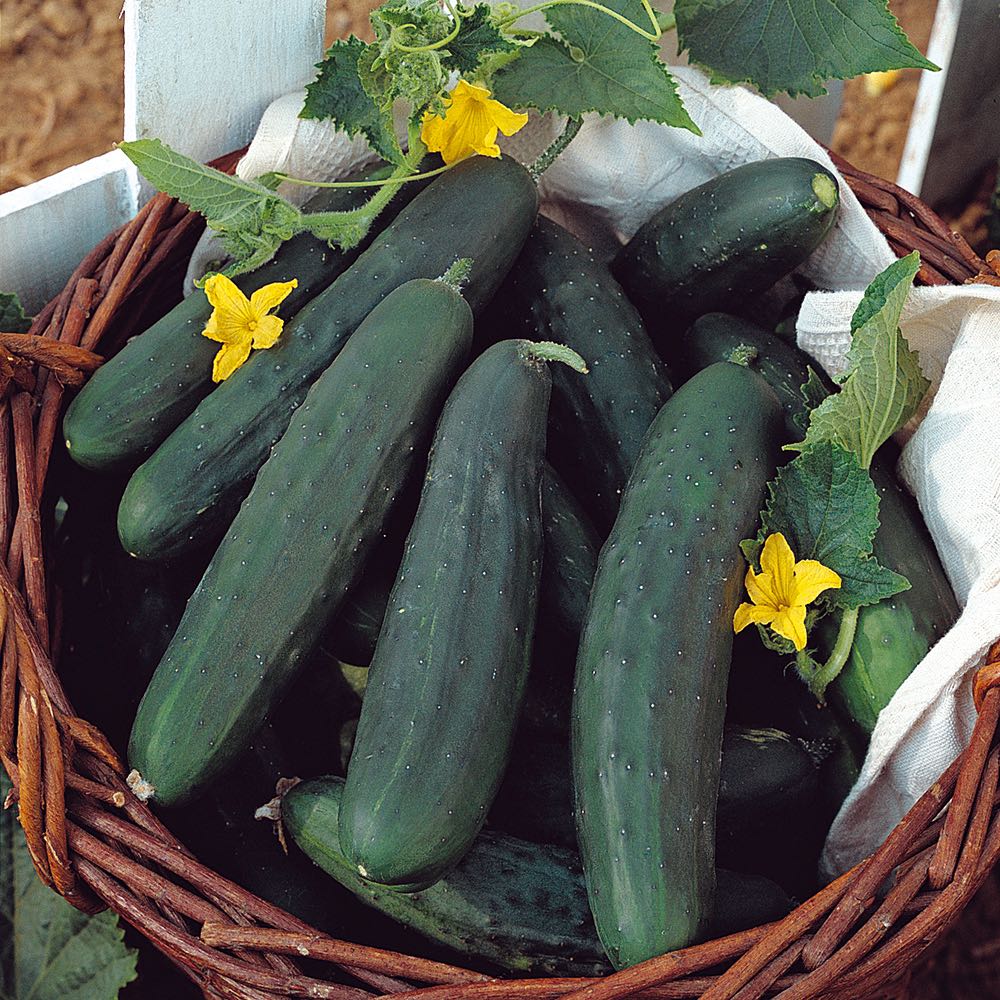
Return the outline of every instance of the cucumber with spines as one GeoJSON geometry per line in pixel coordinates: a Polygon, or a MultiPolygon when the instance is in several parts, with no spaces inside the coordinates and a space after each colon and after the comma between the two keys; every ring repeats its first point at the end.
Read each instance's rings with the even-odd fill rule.
{"type": "Polygon", "coordinates": [[[324,375],[316,382],[276,447],[185,609],[184,615],[141,703],[130,738],[129,762],[153,788],[156,800],[167,806],[193,797],[237,758],[310,652],[356,576],[412,470],[420,462],[439,407],[465,361],[471,346],[472,314],[465,300],[445,283],[417,278],[395,289],[368,316],[324,375]]]}
{"type": "Polygon", "coordinates": [[[793,157],[768,159],[742,165],[712,179],[678,197],[646,221],[613,262],[612,271],[647,322],[651,336],[664,355],[669,356],[671,342],[694,318],[709,311],[735,309],[801,265],[825,238],[834,223],[839,202],[838,183],[831,172],[815,161],[793,157]]]}
{"type": "Polygon", "coordinates": [[[547,361],[568,353],[561,346],[509,339],[486,349],[463,375],[448,400],[437,427],[423,491],[374,656],[348,772],[339,837],[345,854],[363,878],[400,887],[434,880],[459,862],[480,829],[503,775],[523,697],[534,630],[542,552],[541,480],[551,380],[547,361]]]}
{"type": "Polygon", "coordinates": [[[713,901],[715,820],[726,691],[733,637],[732,623],[745,571],[739,544],[756,526],[781,439],[781,411],[776,396],[760,375],[745,367],[727,362],[707,367],[673,395],[650,426],[610,537],[602,548],[577,661],[572,730],[572,754],[578,835],[596,927],[614,965],[621,968],[688,944],[703,932],[713,901]]]}
{"type": "MultiPolygon", "coordinates": [[[[929,534],[913,498],[900,486],[893,471],[898,458],[898,448],[890,441],[878,451],[869,470],[880,497],[879,526],[872,549],[879,562],[908,578],[911,588],[875,605],[860,608],[854,643],[848,661],[829,689],[830,698],[857,727],[865,740],[872,733],[880,712],[904,680],[959,616],[957,604],[929,534]]],[[[801,389],[811,370],[816,373],[815,384],[829,392],[836,389],[800,349],[751,322],[716,312],[699,318],[683,338],[671,345],[671,359],[685,376],[724,358],[740,343],[757,351],[752,366],[769,382],[783,404],[787,442],[801,440],[810,414],[801,389]]],[[[823,652],[828,654],[836,640],[839,622],[836,616],[828,616],[819,623],[817,634],[823,652]]]]}
{"type": "Polygon", "coordinates": [[[472,157],[438,178],[408,204],[353,265],[288,323],[275,347],[258,352],[200,403],[132,476],[119,509],[119,534],[125,550],[143,559],[169,559],[221,535],[312,382],[322,373],[360,322],[392,290],[412,278],[439,278],[460,258],[471,258],[473,265],[461,292],[475,311],[483,308],[503,280],[534,220],[538,202],[534,185],[524,168],[509,158],[472,157]]]}
{"type": "Polygon", "coordinates": [[[577,379],[569,370],[553,370],[549,459],[605,535],[615,518],[621,495],[646,430],[672,390],[667,375],[638,314],[606,266],[574,236],[554,222],[540,216],[497,299],[505,305],[496,322],[508,337],[513,330],[531,339],[551,340],[569,345],[587,360],[590,371],[587,379],[577,379]]]}
{"type": "MultiPolygon", "coordinates": [[[[186,418],[212,389],[212,365],[219,345],[201,335],[213,308],[202,291],[196,290],[145,331],[131,340],[93,375],[69,407],[62,425],[68,453],[81,465],[94,470],[131,469],[138,465],[186,418]]],[[[271,260],[254,271],[237,277],[234,282],[248,296],[268,283],[296,279],[299,284],[281,304],[280,314],[286,321],[337,278],[425,184],[403,184],[360,245],[349,251],[336,250],[309,233],[301,233],[282,245],[271,260]]],[[[329,189],[318,192],[305,206],[306,212],[341,211],[358,207],[368,196],[363,189],[329,189]]],[[[392,168],[383,165],[359,172],[355,178],[372,179],[388,176],[392,168]]]]}
{"type": "MultiPolygon", "coordinates": [[[[483,831],[461,862],[438,882],[421,891],[405,893],[363,880],[343,853],[338,839],[343,783],[335,777],[325,777],[302,782],[289,791],[282,800],[281,813],[284,827],[301,850],[329,875],[369,905],[433,941],[446,946],[479,965],[533,975],[594,976],[609,971],[588,907],[586,889],[576,852],[557,847],[538,845],[494,831],[483,831]]],[[[791,901],[779,887],[768,880],[719,870],[717,906],[707,933],[719,936],[778,919],[791,910],[791,901]]]]}

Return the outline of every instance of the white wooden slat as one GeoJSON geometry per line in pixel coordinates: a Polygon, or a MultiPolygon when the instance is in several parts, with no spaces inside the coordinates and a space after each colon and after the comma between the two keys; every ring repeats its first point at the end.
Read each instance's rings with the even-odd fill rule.
{"type": "MultiPolygon", "coordinates": [[[[314,67],[321,57],[326,4],[323,0],[125,0],[125,139],[156,137],[188,155],[205,161],[250,142],[264,108],[275,98],[304,85],[315,75],[314,67]]],[[[140,197],[149,197],[150,189],[143,183],[140,197]]]]}
{"type": "MultiPolygon", "coordinates": [[[[943,3],[953,23],[954,42],[938,102],[925,125],[933,134],[920,188],[911,188],[933,207],[963,194],[988,164],[1000,155],[1000,4],[993,0],[939,0],[939,14],[943,3]]],[[[928,57],[942,65],[932,51],[928,57]]]]}
{"type": "Polygon", "coordinates": [[[33,314],[61,290],[69,276],[85,255],[108,233],[132,217],[137,210],[134,172],[122,152],[112,151],[0,196],[0,291],[16,291],[28,311],[33,314]]]}

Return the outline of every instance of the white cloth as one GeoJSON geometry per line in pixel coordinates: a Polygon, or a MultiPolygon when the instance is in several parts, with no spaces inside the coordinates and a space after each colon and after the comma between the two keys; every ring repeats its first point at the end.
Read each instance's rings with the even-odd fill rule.
{"type": "MultiPolygon", "coordinates": [[[[842,870],[872,851],[968,740],[974,720],[969,677],[1000,628],[1000,294],[998,287],[914,289],[901,324],[937,394],[904,448],[901,475],[916,496],[964,611],[957,625],[925,658],[881,715],[859,782],[832,827],[824,858],[831,872],[842,870]]],[[[806,156],[834,169],[824,150],[776,106],[742,88],[714,86],[694,68],[675,68],[681,96],[704,136],[643,121],[634,125],[589,115],[578,136],[538,184],[544,212],[606,250],[631,236],[647,218],[686,190],[742,163],[775,156],[806,156]]],[[[832,373],[840,368],[849,342],[850,317],[867,283],[896,258],[847,185],[840,184],[842,204],[833,234],[800,270],[821,290],[807,295],[798,323],[798,342],[832,373]]],[[[364,145],[296,116],[303,95],[296,93],[272,104],[238,172],[246,177],[277,168],[315,179],[340,177],[365,159],[364,145]]],[[[501,143],[510,154],[529,161],[561,130],[560,118],[534,115],[528,128],[501,143]]]]}

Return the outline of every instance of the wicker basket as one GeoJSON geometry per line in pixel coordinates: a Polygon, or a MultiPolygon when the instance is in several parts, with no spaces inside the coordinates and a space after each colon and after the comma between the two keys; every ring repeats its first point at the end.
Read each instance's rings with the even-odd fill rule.
{"type": "MultiPolygon", "coordinates": [[[[1000,713],[1000,640],[974,681],[978,719],[969,747],[919,800],[876,853],[776,923],[675,952],[602,979],[497,980],[469,970],[329,938],[201,865],[126,787],[122,763],[98,729],[74,714],[54,666],[58,630],[50,617],[40,507],[66,385],[78,385],[99,361],[93,348],[109,353],[168,304],[202,224],[199,217],[159,194],[129,224],[106,238],[76,269],[62,293],[41,312],[28,335],[0,334],[0,511],[0,636],[0,758],[9,775],[38,877],[84,911],[111,907],[155,944],[209,996],[252,1000],[292,996],[362,1000],[371,995],[419,992],[427,1000],[538,1000],[571,994],[575,1000],[614,1000],[635,995],[663,1000],[674,997],[753,998],[779,993],[783,998],[858,998],[876,994],[906,976],[918,957],[954,923],[1000,857],[1000,750],[994,747],[1000,713]],[[293,960],[304,955],[339,966],[355,986],[308,977],[293,960]],[[888,894],[878,893],[895,871],[888,894]]],[[[837,166],[898,254],[918,249],[924,262],[917,280],[930,284],[1000,281],[998,275],[918,199],[839,160],[837,166]]],[[[237,153],[215,164],[231,170],[237,153]]]]}

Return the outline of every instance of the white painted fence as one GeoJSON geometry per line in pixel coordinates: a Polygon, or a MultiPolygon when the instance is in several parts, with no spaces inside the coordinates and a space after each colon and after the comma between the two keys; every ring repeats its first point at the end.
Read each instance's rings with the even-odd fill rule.
{"type": "MultiPolygon", "coordinates": [[[[321,53],[326,0],[125,0],[125,139],[154,136],[203,161],[243,145],[251,138],[262,111],[274,97],[297,88],[312,77],[321,53]]],[[[933,199],[967,181],[991,157],[1000,153],[1000,59],[1000,19],[996,0],[940,0],[929,56],[946,69],[942,74],[924,74],[899,180],[902,185],[933,199]]],[[[0,197],[0,290],[17,290],[28,310],[34,312],[59,291],[78,261],[107,233],[131,217],[149,194],[122,153],[110,152],[0,197]]],[[[796,101],[786,107],[820,138],[828,140],[834,106],[796,101]]]]}

